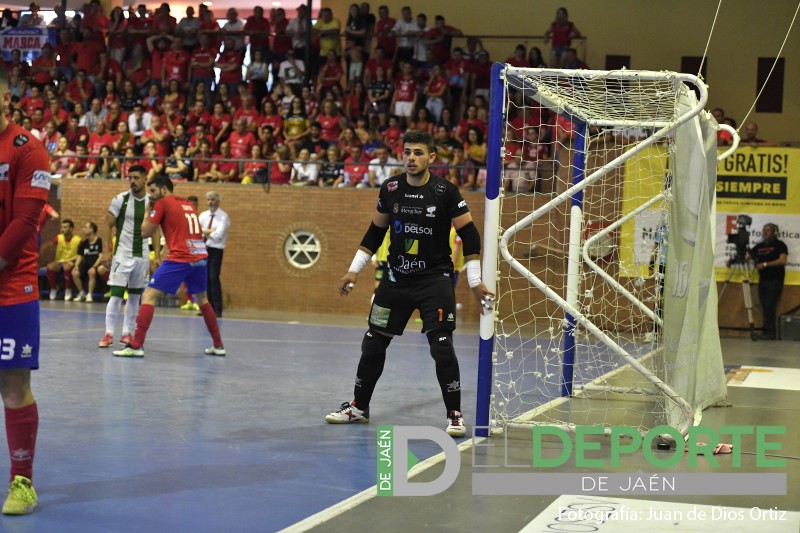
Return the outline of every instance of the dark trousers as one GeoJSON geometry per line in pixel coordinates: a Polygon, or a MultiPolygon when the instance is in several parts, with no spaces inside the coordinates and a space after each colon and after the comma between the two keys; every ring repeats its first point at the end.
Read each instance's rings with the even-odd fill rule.
{"type": "Polygon", "coordinates": [[[208,256],[207,269],[207,293],[209,301],[217,317],[222,317],[222,292],[220,279],[224,250],[210,247],[207,247],[208,256]]]}
{"type": "Polygon", "coordinates": [[[776,317],[777,309],[784,283],[781,278],[776,280],[759,280],[758,294],[763,316],[763,329],[764,335],[771,336],[775,336],[776,332],[776,317]]]}

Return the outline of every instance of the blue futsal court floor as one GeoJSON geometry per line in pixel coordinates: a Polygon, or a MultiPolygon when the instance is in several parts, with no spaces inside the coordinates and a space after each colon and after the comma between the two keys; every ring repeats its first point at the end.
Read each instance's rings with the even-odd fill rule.
{"type": "MultiPolygon", "coordinates": [[[[444,410],[426,338],[412,321],[405,334],[391,342],[386,367],[371,406],[371,423],[346,426],[325,424],[323,416],[350,398],[366,317],[346,326],[222,319],[220,325],[228,356],[223,359],[202,354],[210,340],[201,317],[159,308],[148,335],[144,359],[114,358],[109,350],[95,347],[104,330],[104,305],[42,301],[41,368],[33,373],[33,388],[41,417],[34,467],[34,481],[40,505],[30,517],[0,517],[0,530],[17,532],[80,531],[277,531],[375,485],[375,426],[382,424],[441,426],[445,424],[444,410]]],[[[457,331],[454,340],[461,364],[464,409],[470,422],[474,419],[478,336],[457,331]]],[[[422,460],[440,451],[422,443],[411,450],[422,460]]]]}
{"type": "MultiPolygon", "coordinates": [[[[371,406],[371,424],[327,425],[322,417],[350,398],[366,318],[278,314],[229,314],[220,322],[228,356],[221,358],[202,354],[210,342],[202,318],[173,309],[158,309],[146,342],[144,359],[121,359],[96,346],[104,331],[104,305],[42,301],[41,369],[32,374],[41,419],[33,474],[40,505],[29,517],[0,517],[0,532],[276,532],[349,532],[468,531],[517,532],[547,515],[557,496],[477,496],[473,495],[470,441],[463,439],[461,474],[455,484],[443,493],[427,498],[375,498],[377,425],[445,426],[444,410],[425,336],[414,321],[390,346],[386,366],[371,406]]],[[[713,427],[728,425],[778,425],[786,427],[781,454],[787,459],[787,494],[776,496],[651,496],[676,506],[700,504],[746,509],[755,506],[793,511],[792,522],[761,523],[737,529],[750,532],[795,533],[800,525],[800,389],[790,373],[799,371],[796,342],[752,342],[746,339],[722,339],[731,382],[725,407],[705,410],[703,421],[713,427]]],[[[474,420],[478,341],[474,328],[460,328],[453,337],[461,365],[464,408],[469,427],[474,420]]],[[[439,453],[439,447],[427,441],[413,441],[409,448],[421,461],[439,453]]],[[[649,465],[637,455],[619,471],[648,471],[649,465]]],[[[685,531],[689,524],[662,523],[651,531],[685,531]]],[[[703,526],[691,523],[692,531],[731,531],[712,522],[703,526]]],[[[427,471],[419,470],[419,480],[436,479],[441,462],[427,471]]],[[[503,461],[504,448],[491,449],[490,463],[503,461]]],[[[530,459],[528,443],[519,441],[524,453],[511,463],[530,459]]],[[[732,472],[729,455],[720,459],[725,472],[732,472]]],[[[647,505],[646,500],[624,500],[631,504],[647,505]]],[[[628,524],[621,531],[645,530],[628,524]]],[[[693,471],[680,464],[677,471],[693,471]]]]}

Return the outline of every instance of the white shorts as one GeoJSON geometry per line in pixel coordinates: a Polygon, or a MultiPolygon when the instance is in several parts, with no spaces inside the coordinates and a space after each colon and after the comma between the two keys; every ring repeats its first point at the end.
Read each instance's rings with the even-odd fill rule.
{"type": "Polygon", "coordinates": [[[109,280],[109,285],[114,286],[126,287],[130,289],[142,289],[146,287],[149,281],[150,275],[150,262],[149,257],[142,258],[134,257],[118,257],[115,255],[112,262],[109,280]]]}
{"type": "Polygon", "coordinates": [[[400,117],[412,117],[415,103],[413,102],[395,102],[394,114],[400,117]]]}

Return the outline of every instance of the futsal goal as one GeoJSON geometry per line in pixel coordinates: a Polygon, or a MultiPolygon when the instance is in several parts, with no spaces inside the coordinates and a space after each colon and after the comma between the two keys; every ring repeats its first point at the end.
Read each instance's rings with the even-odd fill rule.
{"type": "Polygon", "coordinates": [[[714,186],[716,175],[716,123],[703,109],[708,98],[705,84],[695,76],[670,72],[527,69],[495,64],[492,71],[482,279],[497,291],[495,311],[481,318],[477,422],[479,436],[490,430],[545,424],[571,428],[579,425],[636,427],[641,433],[660,425],[670,425],[685,435],[705,407],[725,397],[725,384],[716,319],[716,288],[713,269],[714,186]]]}

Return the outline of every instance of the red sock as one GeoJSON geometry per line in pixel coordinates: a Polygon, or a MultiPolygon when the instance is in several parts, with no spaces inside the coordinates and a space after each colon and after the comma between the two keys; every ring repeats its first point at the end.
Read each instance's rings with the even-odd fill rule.
{"type": "Polygon", "coordinates": [[[11,462],[11,481],[17,474],[32,479],[33,462],[39,418],[36,402],[27,406],[14,409],[5,407],[5,424],[11,462]]]}
{"type": "Polygon", "coordinates": [[[137,349],[142,347],[145,341],[146,335],[152,321],[154,310],[154,306],[150,304],[141,304],[136,319],[136,326],[133,340],[131,344],[132,348],[137,349]]]}
{"type": "Polygon", "coordinates": [[[206,302],[204,305],[200,306],[200,310],[202,313],[205,323],[213,341],[214,347],[221,347],[223,346],[216,316],[210,303],[206,302]]]}
{"type": "Polygon", "coordinates": [[[51,290],[57,290],[58,287],[56,278],[56,274],[55,272],[48,269],[46,272],[50,287],[51,290]]]}
{"type": "Polygon", "coordinates": [[[64,279],[65,289],[67,290],[71,290],[73,285],[72,270],[73,269],[64,269],[64,279]]]}

